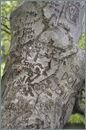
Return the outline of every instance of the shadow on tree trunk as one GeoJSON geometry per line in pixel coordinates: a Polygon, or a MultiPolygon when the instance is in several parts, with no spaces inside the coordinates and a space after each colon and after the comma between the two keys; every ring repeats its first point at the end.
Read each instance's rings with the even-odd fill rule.
{"type": "Polygon", "coordinates": [[[67,123],[64,127],[63,129],[85,129],[85,125],[83,124],[75,124],[67,123]]]}

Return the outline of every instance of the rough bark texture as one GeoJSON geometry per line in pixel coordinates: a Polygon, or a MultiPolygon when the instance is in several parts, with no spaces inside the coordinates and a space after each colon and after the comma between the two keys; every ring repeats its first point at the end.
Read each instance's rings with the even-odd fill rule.
{"type": "Polygon", "coordinates": [[[81,87],[84,77],[84,52],[78,48],[77,43],[79,39],[81,31],[82,26],[82,22],[84,11],[83,1],[81,2],[57,2],[59,1],[53,2],[30,2],[26,1],[11,14],[10,21],[11,19],[12,39],[10,52],[8,57],[4,75],[2,81],[2,127],[7,128],[62,128],[67,121],[72,112],[76,97],[77,94],[81,87]]]}

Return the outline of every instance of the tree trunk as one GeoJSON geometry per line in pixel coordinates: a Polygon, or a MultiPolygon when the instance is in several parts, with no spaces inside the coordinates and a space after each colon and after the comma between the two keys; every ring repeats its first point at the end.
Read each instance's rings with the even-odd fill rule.
{"type": "Polygon", "coordinates": [[[10,19],[11,23],[11,28],[12,38],[10,50],[6,65],[5,72],[2,81],[2,106],[1,110],[2,116],[2,128],[38,128],[36,129],[43,128],[63,128],[68,119],[72,112],[75,102],[76,97],[81,88],[84,77],[84,51],[78,48],[77,42],[78,42],[81,33],[84,11],[84,2],[76,2],[78,1],[72,2],[63,2],[59,1],[49,2],[30,2],[25,2],[12,12],[10,19]]]}

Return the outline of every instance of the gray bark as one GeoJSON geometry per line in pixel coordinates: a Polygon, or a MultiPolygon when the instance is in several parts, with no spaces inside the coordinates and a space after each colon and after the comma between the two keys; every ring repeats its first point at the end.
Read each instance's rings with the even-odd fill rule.
{"type": "Polygon", "coordinates": [[[83,18],[84,12],[84,2],[76,2],[78,1],[72,2],[58,2],[60,1],[52,2],[29,2],[25,2],[12,12],[10,19],[11,25],[11,29],[12,37],[11,46],[6,66],[4,75],[2,81],[2,128],[35,128],[39,129],[40,128],[63,128],[68,119],[72,112],[74,106],[77,93],[81,89],[84,77],[84,51],[80,49],[77,45],[81,32],[83,18]]]}

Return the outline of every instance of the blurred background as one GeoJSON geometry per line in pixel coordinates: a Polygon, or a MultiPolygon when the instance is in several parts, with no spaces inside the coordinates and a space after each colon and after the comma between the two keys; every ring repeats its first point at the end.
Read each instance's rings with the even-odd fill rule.
{"type": "MultiPolygon", "coordinates": [[[[19,0],[13,1],[9,0],[11,1],[2,1],[1,4],[1,54],[0,58],[1,68],[1,79],[4,73],[4,70],[6,59],[9,53],[9,51],[11,40],[10,24],[9,17],[10,17],[10,13],[24,0],[19,0]]],[[[65,127],[66,129],[72,128],[76,129],[74,128],[84,128],[85,122],[85,116],[83,112],[81,111],[77,111],[76,106],[74,107],[74,111],[70,117],[66,126],[65,127]]],[[[83,23],[83,27],[79,42],[78,41],[78,45],[81,49],[85,49],[86,45],[85,40],[85,17],[84,15],[83,23]]],[[[85,107],[85,89],[83,89],[80,95],[80,97],[78,101],[81,108],[82,109],[86,108],[85,107]]],[[[85,82],[83,87],[82,85],[82,88],[85,88],[85,82]]]]}

